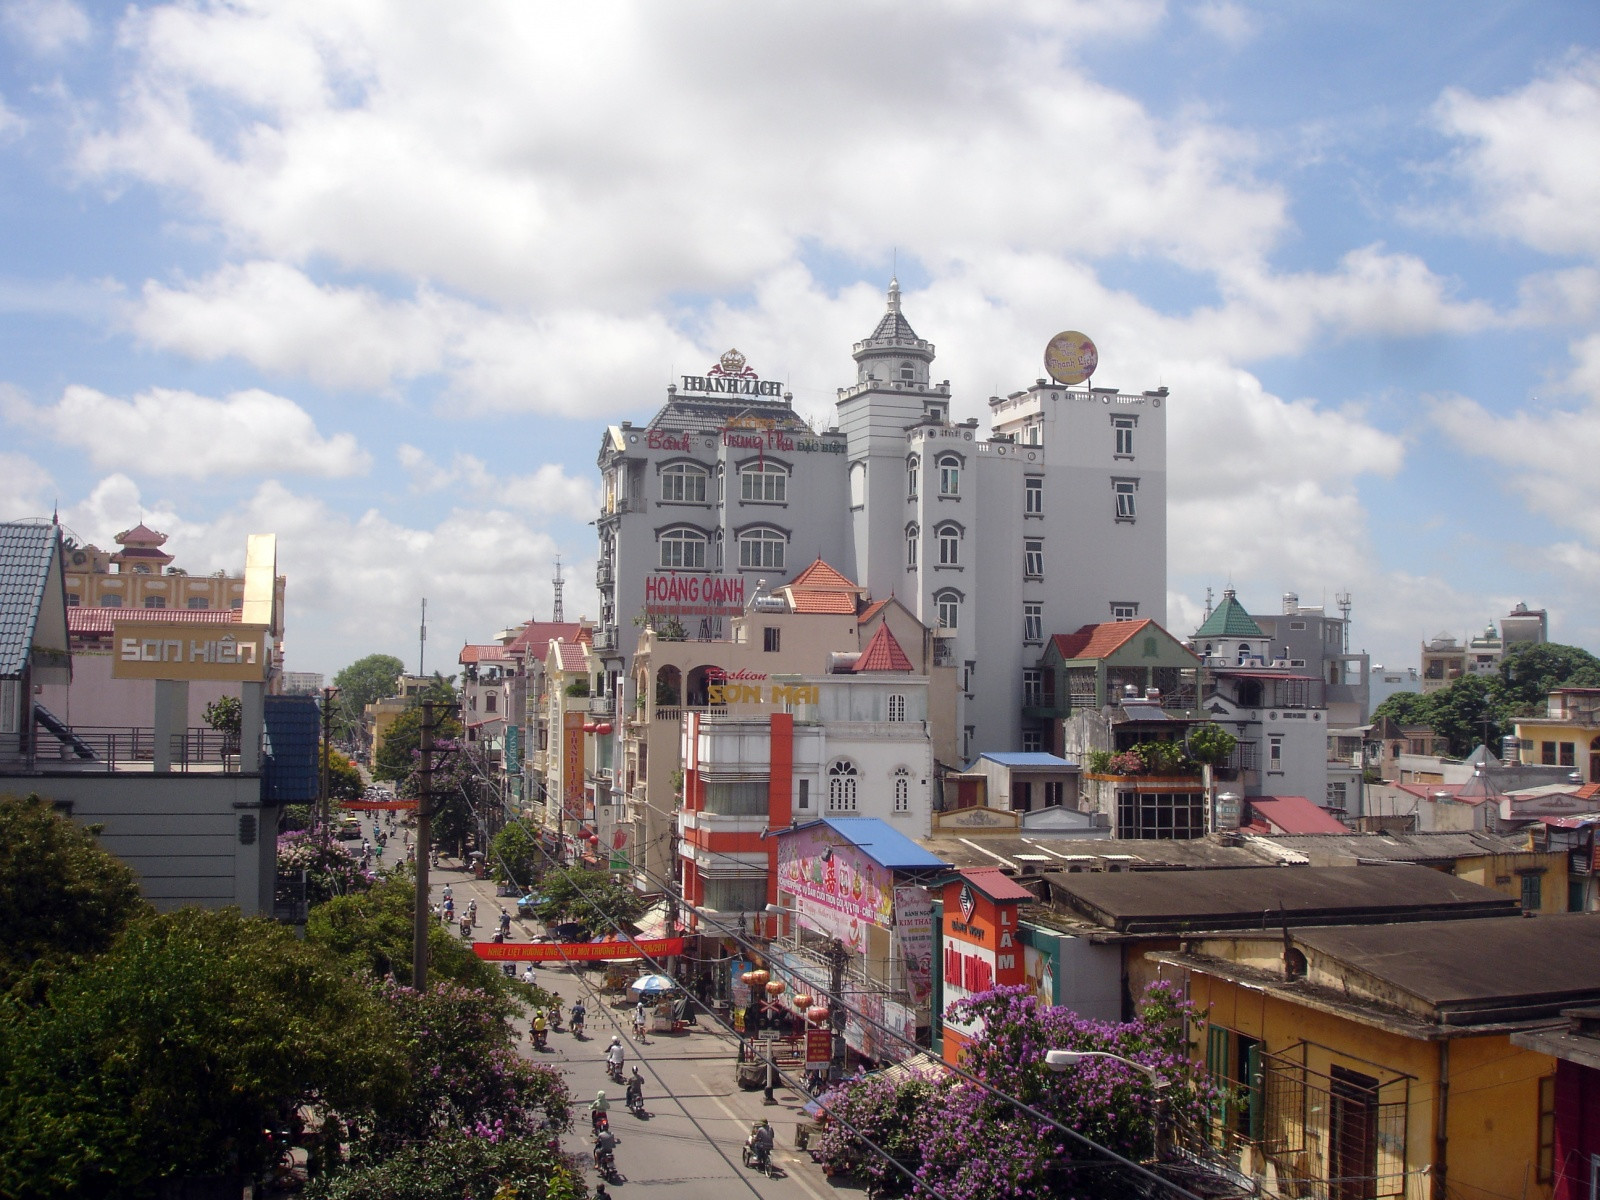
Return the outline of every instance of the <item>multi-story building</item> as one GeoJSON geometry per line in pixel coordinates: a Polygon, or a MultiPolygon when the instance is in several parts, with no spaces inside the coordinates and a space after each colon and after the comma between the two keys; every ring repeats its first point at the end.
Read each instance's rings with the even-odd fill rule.
{"type": "Polygon", "coordinates": [[[893,596],[934,635],[937,661],[960,668],[958,758],[1019,746],[1023,735],[1018,690],[1043,649],[1047,632],[1110,619],[1164,618],[1166,574],[1166,390],[1127,395],[1114,388],[1070,388],[1045,380],[989,401],[992,428],[985,438],[974,420],[952,422],[950,384],[929,377],[936,349],[913,330],[901,309],[898,283],[890,283],[887,310],[870,336],[854,345],[856,382],[838,392],[838,427],[815,432],[795,414],[781,384],[760,377],[732,350],[704,376],[685,376],[647,427],[620,424],[607,430],[599,458],[603,486],[598,575],[603,607],[595,639],[613,680],[627,678],[636,638],[631,622],[693,637],[714,637],[757,596],[762,580],[775,589],[815,555],[839,563],[875,597],[893,596]]]}
{"type": "Polygon", "coordinates": [[[1580,779],[1589,783],[1600,783],[1600,688],[1572,688],[1557,688],[1548,694],[1545,714],[1515,719],[1515,732],[1521,762],[1569,768],[1577,773],[1580,779]]]}
{"type": "MultiPolygon", "coordinates": [[[[175,556],[163,549],[169,535],[149,529],[141,523],[116,535],[119,550],[106,552],[91,544],[79,544],[68,537],[64,547],[68,607],[207,610],[240,610],[244,605],[245,577],[220,571],[204,576],[191,576],[185,569],[172,565],[175,556]]],[[[278,576],[275,611],[283,613],[285,578],[278,576]]],[[[282,629],[273,632],[281,641],[282,629]]]]}
{"type": "Polygon", "coordinates": [[[1336,729],[1364,725],[1370,712],[1370,656],[1363,652],[1352,653],[1349,648],[1350,621],[1347,595],[1340,598],[1345,607],[1340,616],[1329,615],[1323,606],[1303,606],[1295,593],[1285,593],[1280,614],[1250,614],[1271,644],[1272,659],[1286,659],[1289,669],[1315,674],[1323,681],[1322,700],[1330,725],[1336,729]]]}

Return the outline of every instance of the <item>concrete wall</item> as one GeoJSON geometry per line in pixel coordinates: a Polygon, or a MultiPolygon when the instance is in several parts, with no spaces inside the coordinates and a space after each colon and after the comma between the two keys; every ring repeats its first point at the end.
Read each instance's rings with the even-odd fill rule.
{"type": "Polygon", "coordinates": [[[168,910],[192,905],[209,908],[237,906],[247,915],[271,915],[275,888],[277,807],[262,807],[260,776],[239,774],[72,774],[0,778],[0,790],[21,794],[36,793],[63,807],[78,824],[103,826],[99,844],[138,872],[142,893],[159,909],[168,910]]]}
{"type": "MultiPolygon", "coordinates": [[[[77,652],[72,655],[72,680],[70,684],[45,683],[36,698],[59,719],[75,727],[151,728],[154,721],[156,680],[114,679],[112,673],[113,660],[110,653],[77,652]]],[[[242,684],[210,681],[191,681],[188,686],[188,712],[186,727],[205,728],[203,713],[207,704],[225,696],[239,698],[242,684]]]]}

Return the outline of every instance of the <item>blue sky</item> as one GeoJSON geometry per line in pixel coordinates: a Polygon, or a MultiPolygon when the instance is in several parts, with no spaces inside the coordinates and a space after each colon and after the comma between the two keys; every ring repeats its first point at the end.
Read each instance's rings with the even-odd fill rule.
{"type": "Polygon", "coordinates": [[[1600,438],[1600,8],[1591,3],[942,2],[399,5],[372,0],[117,6],[0,0],[0,517],[48,514],[100,545],[143,517],[191,570],[239,569],[247,532],[276,531],[289,588],[288,667],[327,672],[378,649],[414,662],[417,601],[429,597],[429,666],[448,666],[460,644],[549,609],[554,558],[564,563],[568,617],[593,613],[595,458],[603,423],[648,419],[676,374],[700,372],[731,345],[821,420],[852,373],[848,347],[875,324],[893,261],[916,329],[935,343],[961,420],[1037,376],[1043,343],[1062,327],[1087,330],[1102,350],[1098,383],[1172,389],[1169,625],[1188,633],[1210,588],[1235,587],[1250,608],[1354,596],[1354,643],[1388,665],[1414,664],[1420,639],[1478,628],[1519,600],[1551,609],[1554,636],[1600,651],[1600,513],[1588,502],[1600,438]]]}

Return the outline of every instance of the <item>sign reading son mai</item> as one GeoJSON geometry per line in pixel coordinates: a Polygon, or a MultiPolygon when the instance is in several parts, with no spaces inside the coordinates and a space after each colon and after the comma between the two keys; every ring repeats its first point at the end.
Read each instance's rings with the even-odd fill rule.
{"type": "Polygon", "coordinates": [[[195,680],[247,682],[263,682],[271,655],[270,631],[266,625],[213,623],[118,621],[113,628],[113,678],[126,679],[195,680]]]}

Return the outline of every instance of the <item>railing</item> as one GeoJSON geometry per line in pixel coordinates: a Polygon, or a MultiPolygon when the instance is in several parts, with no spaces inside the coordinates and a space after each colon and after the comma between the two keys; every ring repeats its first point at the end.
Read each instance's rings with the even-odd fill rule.
{"type": "Polygon", "coordinates": [[[728,708],[724,706],[659,706],[654,709],[654,721],[660,721],[679,722],[684,713],[698,713],[709,716],[728,716],[728,708]]]}
{"type": "MultiPolygon", "coordinates": [[[[28,763],[33,769],[72,769],[109,772],[154,763],[156,747],[155,731],[149,728],[73,726],[69,731],[94,757],[86,760],[69,745],[52,736],[39,737],[28,763]]],[[[170,751],[172,770],[180,772],[197,769],[230,773],[239,771],[239,742],[237,736],[206,728],[191,728],[171,736],[170,751]]]]}

